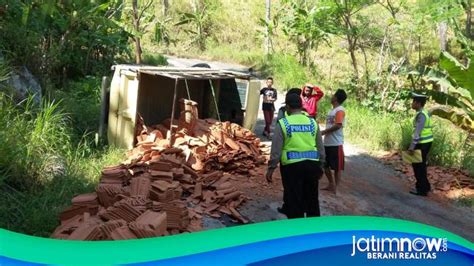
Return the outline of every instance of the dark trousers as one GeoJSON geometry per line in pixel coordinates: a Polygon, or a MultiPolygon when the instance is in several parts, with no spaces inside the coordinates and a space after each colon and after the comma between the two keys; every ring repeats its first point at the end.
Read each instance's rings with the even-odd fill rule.
{"type": "Polygon", "coordinates": [[[284,195],[285,213],[289,219],[294,218],[300,218],[305,217],[311,217],[320,216],[320,212],[318,190],[319,179],[323,173],[319,162],[311,161],[309,160],[282,166],[281,167],[282,179],[285,184],[284,195]]]}
{"type": "Polygon", "coordinates": [[[268,133],[270,133],[270,128],[273,121],[274,113],[274,111],[272,110],[263,110],[264,117],[265,123],[265,127],[264,131],[268,133]]]}
{"type": "Polygon", "coordinates": [[[432,143],[431,142],[429,143],[417,144],[414,149],[420,149],[422,154],[422,163],[414,163],[412,164],[416,181],[416,190],[421,193],[425,193],[430,192],[431,188],[427,175],[427,157],[431,147],[432,143]]]}
{"type": "Polygon", "coordinates": [[[280,162],[280,173],[282,182],[283,192],[283,200],[282,209],[285,210],[287,206],[286,203],[288,200],[287,191],[288,191],[286,187],[287,187],[287,181],[288,177],[284,175],[282,170],[283,166],[280,162]]]}

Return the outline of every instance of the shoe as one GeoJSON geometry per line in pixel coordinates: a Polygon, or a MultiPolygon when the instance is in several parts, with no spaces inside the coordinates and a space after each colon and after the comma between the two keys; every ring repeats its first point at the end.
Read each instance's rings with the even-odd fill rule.
{"type": "Polygon", "coordinates": [[[425,193],[420,192],[416,190],[413,190],[409,191],[409,193],[415,195],[419,196],[423,196],[426,197],[428,193],[425,192],[425,193]]]}
{"type": "Polygon", "coordinates": [[[277,211],[282,214],[286,215],[285,209],[282,207],[284,206],[280,207],[277,207],[277,211]]]}

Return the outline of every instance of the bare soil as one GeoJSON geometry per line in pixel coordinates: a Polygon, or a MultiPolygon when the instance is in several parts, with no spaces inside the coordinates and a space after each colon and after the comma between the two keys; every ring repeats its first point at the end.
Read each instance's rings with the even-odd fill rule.
{"type": "MultiPolygon", "coordinates": [[[[344,149],[346,157],[346,163],[341,184],[336,195],[332,192],[320,190],[327,185],[327,180],[324,176],[320,181],[319,199],[322,216],[335,215],[353,215],[389,217],[418,222],[441,228],[459,235],[471,241],[474,241],[474,208],[460,206],[450,199],[440,194],[431,194],[427,197],[416,196],[408,193],[414,185],[409,182],[407,176],[372,156],[362,149],[350,144],[345,144],[344,149]]],[[[283,215],[279,214],[276,209],[282,204],[282,186],[279,171],[275,171],[273,183],[267,184],[264,177],[266,164],[252,172],[252,177],[240,177],[253,182],[237,182],[239,189],[252,198],[240,208],[241,213],[252,222],[260,222],[287,218],[283,215]]],[[[259,120],[255,132],[261,136],[263,129],[263,115],[259,115],[259,120]]],[[[262,140],[266,139],[262,136],[262,140]]]]}

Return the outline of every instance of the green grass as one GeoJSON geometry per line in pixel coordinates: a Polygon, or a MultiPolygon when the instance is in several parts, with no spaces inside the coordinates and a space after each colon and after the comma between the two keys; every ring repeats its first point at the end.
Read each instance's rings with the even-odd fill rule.
{"type": "Polygon", "coordinates": [[[144,53],[142,57],[142,63],[146,65],[157,66],[164,66],[168,64],[167,60],[162,54],[156,53],[144,53]]]}
{"type": "MultiPolygon", "coordinates": [[[[377,112],[358,104],[354,100],[349,100],[343,105],[346,109],[347,115],[346,125],[344,133],[347,140],[351,143],[360,145],[370,151],[391,150],[398,150],[407,149],[411,141],[413,128],[412,126],[413,112],[405,113],[389,113],[377,112]]],[[[431,164],[449,167],[456,167],[466,169],[472,176],[474,173],[473,156],[474,150],[473,146],[469,145],[468,136],[466,132],[455,127],[449,122],[433,116],[434,132],[434,140],[430,153],[429,160],[431,164]]],[[[319,104],[319,111],[321,115],[321,119],[323,119],[331,106],[326,98],[319,104]]]]}
{"type": "Polygon", "coordinates": [[[286,90],[295,87],[301,88],[306,82],[315,82],[311,79],[314,79],[313,75],[304,67],[300,64],[294,56],[283,54],[274,54],[264,59],[259,63],[258,68],[264,75],[273,77],[275,81],[276,87],[281,90],[286,90]]]}
{"type": "Polygon", "coordinates": [[[0,227],[32,235],[48,236],[57,225],[59,212],[70,204],[71,198],[76,194],[93,191],[103,166],[117,163],[124,159],[124,151],[112,149],[105,147],[96,147],[91,139],[83,133],[94,128],[96,124],[88,125],[93,117],[98,117],[98,109],[89,96],[89,105],[79,107],[80,100],[74,97],[84,97],[83,101],[87,101],[90,91],[86,81],[82,86],[76,84],[74,89],[85,90],[81,92],[76,91],[63,101],[45,101],[39,106],[34,105],[31,98],[19,104],[15,104],[8,96],[0,93],[0,123],[5,126],[0,127],[0,193],[3,197],[0,201],[0,227]],[[84,123],[73,127],[82,118],[84,123]],[[64,110],[75,111],[74,116],[64,110]]]}
{"type": "Polygon", "coordinates": [[[71,127],[73,142],[80,142],[85,134],[87,139],[91,139],[98,129],[100,113],[100,108],[101,78],[89,76],[78,81],[69,81],[62,90],[54,90],[54,94],[50,98],[56,99],[60,99],[59,105],[62,112],[69,118],[71,127]]]}
{"type": "MultiPolygon", "coordinates": [[[[70,205],[71,199],[76,195],[82,193],[89,193],[93,191],[97,183],[101,170],[103,166],[118,163],[123,157],[123,151],[117,150],[106,150],[102,151],[97,151],[94,155],[87,158],[82,158],[70,163],[65,174],[57,175],[49,181],[41,185],[36,185],[33,189],[19,190],[4,182],[0,183],[0,189],[2,196],[0,203],[0,212],[4,214],[0,218],[0,227],[10,230],[27,234],[48,237],[58,224],[58,214],[65,208],[70,205]]],[[[29,178],[27,175],[23,178],[29,178]]]]}

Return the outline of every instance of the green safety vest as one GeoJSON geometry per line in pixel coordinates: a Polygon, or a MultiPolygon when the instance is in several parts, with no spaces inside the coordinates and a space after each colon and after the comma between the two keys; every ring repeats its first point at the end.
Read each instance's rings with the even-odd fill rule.
{"type": "MultiPolygon", "coordinates": [[[[308,117],[310,117],[308,113],[305,111],[301,111],[302,114],[308,117]]],[[[286,111],[284,111],[284,117],[287,117],[291,115],[286,111]]]]}
{"type": "Polygon", "coordinates": [[[314,119],[302,114],[295,114],[281,118],[278,122],[283,130],[284,141],[281,159],[281,164],[286,165],[306,160],[319,161],[319,152],[316,143],[316,136],[318,129],[318,125],[314,119]]]}
{"type": "Polygon", "coordinates": [[[425,122],[424,127],[422,130],[418,139],[416,139],[420,144],[432,142],[433,140],[432,125],[431,118],[427,111],[423,110],[419,111],[421,112],[418,112],[414,119],[413,123],[416,130],[416,119],[417,117],[420,113],[425,116],[425,122]]]}

